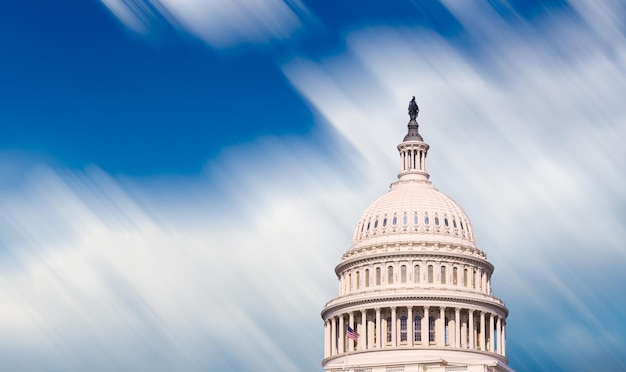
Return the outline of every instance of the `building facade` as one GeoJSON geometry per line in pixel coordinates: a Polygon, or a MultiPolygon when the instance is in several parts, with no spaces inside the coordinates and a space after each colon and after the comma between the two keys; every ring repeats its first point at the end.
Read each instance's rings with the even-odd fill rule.
{"type": "Polygon", "coordinates": [[[491,294],[491,278],[494,268],[477,244],[470,221],[459,205],[434,187],[427,171],[427,153],[429,148],[418,131],[417,106],[412,100],[409,111],[408,133],[398,147],[400,158],[400,173],[388,192],[372,203],[358,222],[350,247],[335,270],[339,284],[339,295],[325,305],[321,315],[324,321],[324,357],[322,364],[326,371],[381,372],[511,371],[506,356],[506,320],[508,312],[504,302],[491,294]]]}

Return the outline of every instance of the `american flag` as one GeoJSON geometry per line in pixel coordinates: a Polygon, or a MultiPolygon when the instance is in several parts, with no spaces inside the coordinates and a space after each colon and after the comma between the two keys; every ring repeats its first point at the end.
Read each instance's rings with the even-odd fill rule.
{"type": "Polygon", "coordinates": [[[347,337],[351,339],[355,342],[359,341],[358,340],[359,334],[349,326],[347,326],[347,337]]]}

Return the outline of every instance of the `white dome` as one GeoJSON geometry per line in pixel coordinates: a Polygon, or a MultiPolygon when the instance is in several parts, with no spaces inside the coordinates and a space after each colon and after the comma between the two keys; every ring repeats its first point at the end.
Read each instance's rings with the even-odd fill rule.
{"type": "Polygon", "coordinates": [[[430,182],[418,182],[394,183],[389,192],[379,198],[371,204],[360,219],[352,240],[351,250],[367,246],[408,242],[417,243],[425,242],[464,245],[476,248],[475,238],[468,218],[459,205],[447,196],[436,189],[430,182]]]}

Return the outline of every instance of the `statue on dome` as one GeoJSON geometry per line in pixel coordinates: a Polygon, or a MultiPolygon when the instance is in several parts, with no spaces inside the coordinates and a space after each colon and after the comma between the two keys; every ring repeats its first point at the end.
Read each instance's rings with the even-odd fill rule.
{"type": "Polygon", "coordinates": [[[414,95],[409,103],[408,110],[408,111],[410,118],[410,120],[416,120],[417,117],[419,113],[419,108],[415,101],[415,97],[414,95]]]}

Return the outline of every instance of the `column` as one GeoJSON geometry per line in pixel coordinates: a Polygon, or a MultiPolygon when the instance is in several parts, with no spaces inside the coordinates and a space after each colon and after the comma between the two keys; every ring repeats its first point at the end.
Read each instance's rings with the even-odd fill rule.
{"type": "Polygon", "coordinates": [[[502,355],[502,326],[501,317],[499,316],[498,315],[496,327],[497,341],[497,352],[502,355]]]}
{"type": "Polygon", "coordinates": [[[485,345],[486,340],[485,337],[485,312],[481,310],[480,315],[480,350],[486,350],[485,345]]]}
{"type": "Polygon", "coordinates": [[[391,329],[392,333],[391,338],[391,346],[396,348],[397,344],[397,330],[396,311],[396,307],[392,307],[391,310],[392,314],[391,315],[391,329]]]}
{"type": "Polygon", "coordinates": [[[505,356],[506,354],[506,321],[504,321],[502,325],[502,355],[505,356]]]}
{"type": "Polygon", "coordinates": [[[422,335],[422,341],[423,345],[428,346],[429,346],[429,308],[428,306],[424,306],[424,316],[422,319],[422,329],[421,327],[422,335]]]}
{"type": "Polygon", "coordinates": [[[494,333],[494,314],[490,312],[489,323],[489,351],[491,352],[495,352],[494,333]]]}
{"type": "Polygon", "coordinates": [[[345,332],[344,317],[342,313],[339,317],[339,327],[338,331],[339,335],[338,340],[338,353],[342,353],[344,352],[345,340],[345,332]]]}
{"type": "Polygon", "coordinates": [[[381,348],[381,310],[380,308],[376,308],[376,348],[379,349],[381,348]]]}
{"type": "Polygon", "coordinates": [[[365,347],[366,349],[370,349],[374,347],[374,320],[373,322],[372,317],[371,314],[367,320],[367,344],[365,347]]]}
{"type": "Polygon", "coordinates": [[[330,339],[329,332],[330,330],[329,325],[329,321],[325,321],[324,326],[324,358],[326,358],[331,355],[330,354],[330,344],[329,346],[330,339]]]}
{"type": "Polygon", "coordinates": [[[455,308],[455,332],[454,339],[455,341],[454,345],[456,348],[460,348],[461,333],[460,328],[460,308],[455,308]]]}
{"type": "Polygon", "coordinates": [[[359,350],[365,350],[367,345],[367,336],[366,321],[367,311],[365,310],[361,310],[361,329],[358,346],[359,344],[359,350]]]}
{"type": "Polygon", "coordinates": [[[407,311],[407,345],[411,348],[414,344],[414,327],[413,316],[412,312],[413,308],[412,306],[408,306],[407,311]]]}
{"type": "Polygon", "coordinates": [[[331,321],[331,355],[336,355],[337,353],[337,343],[336,322],[336,318],[332,316],[331,321]]]}
{"type": "Polygon", "coordinates": [[[461,332],[461,348],[465,349],[469,346],[467,344],[468,334],[468,330],[467,321],[466,323],[467,318],[465,315],[461,315],[462,319],[461,332]]]}
{"type": "Polygon", "coordinates": [[[445,345],[445,325],[446,327],[445,320],[445,307],[441,306],[440,311],[439,332],[437,332],[436,337],[437,346],[442,347],[446,346],[445,345]]]}
{"type": "Polygon", "coordinates": [[[475,349],[475,327],[474,320],[473,316],[474,312],[473,310],[469,310],[469,318],[468,322],[469,326],[469,348],[471,349],[475,349]]]}
{"type": "MultiPolygon", "coordinates": [[[[350,328],[354,330],[355,329],[354,322],[354,312],[350,312],[349,315],[349,324],[350,328]]],[[[346,339],[348,344],[348,350],[350,351],[354,351],[354,341],[350,339],[346,339]]]]}

